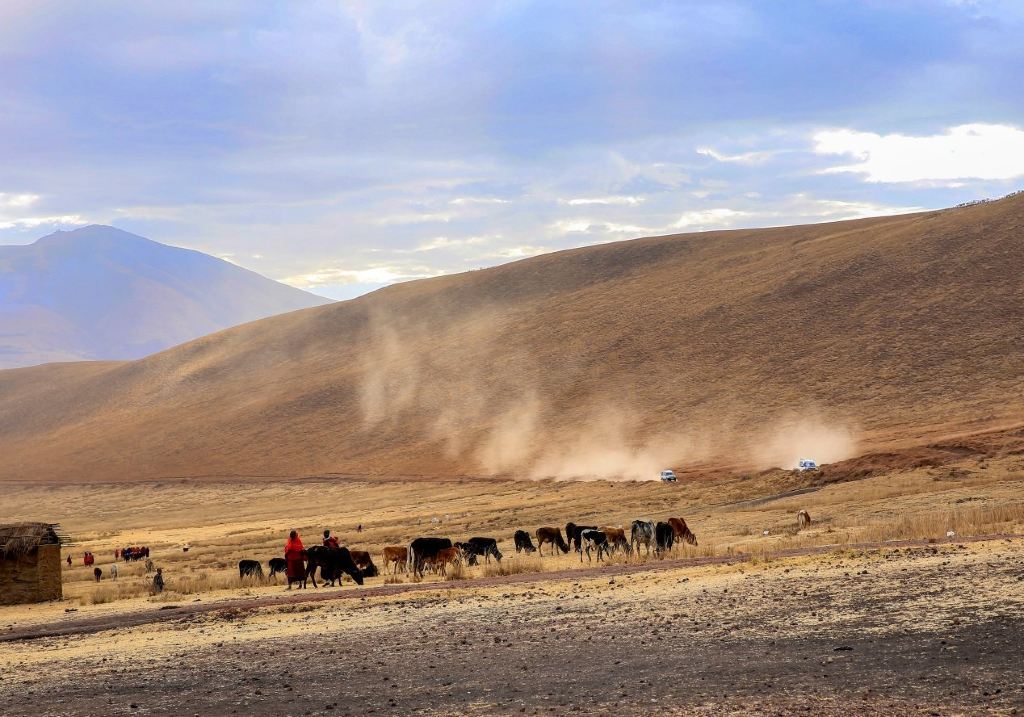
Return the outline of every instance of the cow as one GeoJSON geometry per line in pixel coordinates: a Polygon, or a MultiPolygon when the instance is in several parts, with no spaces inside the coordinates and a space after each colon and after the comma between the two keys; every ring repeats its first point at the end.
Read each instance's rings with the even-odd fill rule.
{"type": "Polygon", "coordinates": [[[572,548],[578,552],[582,552],[580,535],[585,530],[596,530],[598,526],[583,526],[568,522],[565,527],[566,539],[572,548]]]}
{"type": "Polygon", "coordinates": [[[413,540],[409,545],[407,563],[409,570],[413,576],[422,576],[424,563],[428,560],[433,561],[440,551],[449,548],[453,548],[452,542],[449,538],[427,537],[420,537],[413,540]]]}
{"type": "Polygon", "coordinates": [[[650,554],[651,545],[654,541],[655,537],[655,524],[651,521],[636,520],[632,521],[630,543],[632,549],[638,552],[642,543],[646,548],[646,555],[650,554]]]}
{"type": "Polygon", "coordinates": [[[96,566],[93,571],[94,577],[96,582],[100,582],[102,575],[102,571],[101,567],[96,566]]]}
{"type": "Polygon", "coordinates": [[[807,510],[801,509],[797,514],[798,530],[801,530],[805,528],[810,526],[811,522],[811,516],[807,510]]]}
{"type": "Polygon", "coordinates": [[[398,573],[399,569],[405,570],[408,559],[408,546],[386,546],[382,552],[382,562],[386,572],[390,564],[394,563],[394,574],[398,573]]]}
{"type": "Polygon", "coordinates": [[[244,559],[239,561],[238,566],[240,578],[243,578],[249,576],[257,577],[262,580],[264,575],[260,561],[244,559]]]}
{"type": "Polygon", "coordinates": [[[431,555],[425,555],[421,561],[421,565],[429,565],[434,567],[435,571],[443,577],[446,576],[446,568],[449,563],[454,564],[458,562],[460,557],[460,553],[458,548],[452,547],[441,548],[431,555]]]}
{"type": "Polygon", "coordinates": [[[608,544],[606,550],[607,554],[612,554],[617,548],[621,548],[627,554],[631,553],[630,544],[626,538],[624,529],[620,528],[602,527],[598,529],[606,535],[608,544]]]}
{"type": "Polygon", "coordinates": [[[362,572],[364,577],[375,577],[380,574],[368,551],[362,551],[350,550],[350,555],[354,563],[362,572]]]}
{"type": "Polygon", "coordinates": [[[689,528],[684,519],[676,517],[671,517],[666,521],[672,526],[674,533],[675,540],[683,540],[691,545],[695,546],[698,544],[696,536],[689,528]]]}
{"type": "Polygon", "coordinates": [[[533,544],[528,532],[520,529],[515,531],[514,536],[514,540],[515,548],[517,553],[524,551],[528,554],[536,551],[536,548],[533,544]]]}
{"type": "Polygon", "coordinates": [[[582,563],[584,551],[589,562],[593,562],[590,555],[592,550],[596,550],[598,562],[602,560],[602,554],[608,552],[608,541],[605,533],[596,529],[585,529],[580,534],[580,543],[581,547],[580,554],[582,563]]]}
{"type": "Polygon", "coordinates": [[[498,548],[496,539],[485,537],[472,537],[466,543],[462,544],[462,549],[465,554],[475,556],[485,556],[485,562],[489,563],[490,557],[493,556],[499,564],[502,558],[502,555],[498,548]]]}
{"type": "Polygon", "coordinates": [[[311,580],[315,589],[317,587],[315,576],[316,569],[320,567],[322,580],[333,587],[336,581],[340,584],[342,572],[349,574],[358,585],[363,585],[363,575],[354,562],[348,549],[344,547],[336,548],[321,546],[313,546],[307,550],[307,566],[305,578],[311,580]]]}
{"type": "Polygon", "coordinates": [[[543,554],[542,548],[545,543],[552,543],[552,548],[551,553],[555,554],[555,546],[564,553],[568,552],[570,548],[563,538],[560,529],[556,527],[542,527],[537,529],[535,533],[538,543],[537,547],[539,555],[543,554]]]}
{"type": "Polygon", "coordinates": [[[659,555],[667,551],[671,550],[674,543],[675,536],[675,532],[670,524],[666,522],[658,522],[655,527],[656,551],[659,555]]]}
{"type": "Polygon", "coordinates": [[[274,578],[275,575],[279,573],[286,574],[287,563],[284,558],[276,557],[268,560],[269,578],[274,578]]]}
{"type": "Polygon", "coordinates": [[[118,576],[118,567],[116,562],[109,565],[109,572],[112,580],[117,580],[118,576]]]}

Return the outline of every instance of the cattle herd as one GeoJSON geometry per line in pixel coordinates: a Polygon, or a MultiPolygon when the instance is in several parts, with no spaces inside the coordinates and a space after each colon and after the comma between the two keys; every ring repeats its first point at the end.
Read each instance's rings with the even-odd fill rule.
{"type": "MultiPolygon", "coordinates": [[[[527,530],[516,530],[513,539],[516,552],[543,556],[544,546],[550,544],[550,553],[575,551],[589,562],[600,561],[618,551],[628,555],[644,549],[646,555],[654,554],[660,556],[671,550],[679,540],[697,546],[697,538],[682,518],[673,517],[661,522],[633,520],[628,537],[624,528],[567,523],[563,531],[557,527],[540,527],[535,532],[536,546],[527,530]]],[[[405,572],[421,578],[427,570],[446,577],[449,566],[494,561],[500,563],[503,556],[494,537],[473,537],[463,542],[454,542],[448,537],[418,537],[407,545],[395,545],[384,547],[381,556],[383,569],[394,574],[405,572]]],[[[307,578],[317,588],[316,571],[320,570],[321,581],[332,586],[339,582],[343,573],[350,575],[357,584],[363,584],[363,578],[378,576],[379,571],[368,552],[339,547],[315,546],[305,550],[306,573],[299,586],[304,588],[307,578]]],[[[261,562],[254,560],[241,560],[238,565],[240,577],[264,577],[261,562]]],[[[269,577],[285,572],[286,562],[282,557],[268,560],[269,577]]]]}

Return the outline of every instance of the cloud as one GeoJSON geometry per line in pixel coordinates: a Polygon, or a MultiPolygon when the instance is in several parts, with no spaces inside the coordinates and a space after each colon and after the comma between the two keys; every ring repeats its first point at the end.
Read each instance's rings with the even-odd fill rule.
{"type": "Polygon", "coordinates": [[[418,252],[426,252],[462,246],[478,245],[487,241],[487,237],[477,236],[469,237],[461,239],[454,239],[444,236],[439,236],[418,245],[413,251],[418,252]]]}
{"type": "Polygon", "coordinates": [[[754,151],[732,155],[721,153],[710,147],[701,147],[696,150],[698,154],[712,158],[720,162],[746,164],[757,164],[766,161],[779,154],[779,151],[754,151]]]}
{"type": "Polygon", "coordinates": [[[819,131],[814,137],[814,152],[826,155],[847,155],[856,158],[856,163],[828,168],[825,173],[862,173],[866,181],[876,183],[901,183],[926,182],[956,184],[958,180],[978,179],[987,180],[1004,180],[1024,176],[1024,130],[1012,125],[975,123],[955,126],[940,134],[921,136],[898,134],[883,135],[846,129],[819,131]]]}
{"type": "Polygon", "coordinates": [[[644,197],[627,195],[623,196],[615,195],[617,196],[611,196],[583,198],[560,199],[559,202],[570,206],[603,205],[623,205],[636,206],[644,201],[644,197]]]}
{"type": "Polygon", "coordinates": [[[745,218],[750,216],[750,212],[724,208],[713,208],[711,209],[691,211],[683,213],[670,227],[678,229],[693,229],[726,228],[745,218]]]}
{"type": "Polygon", "coordinates": [[[280,280],[287,284],[301,288],[306,288],[327,285],[345,285],[349,284],[382,285],[443,275],[445,271],[423,267],[407,268],[392,266],[375,266],[370,268],[356,269],[326,268],[305,274],[285,278],[280,280]]]}

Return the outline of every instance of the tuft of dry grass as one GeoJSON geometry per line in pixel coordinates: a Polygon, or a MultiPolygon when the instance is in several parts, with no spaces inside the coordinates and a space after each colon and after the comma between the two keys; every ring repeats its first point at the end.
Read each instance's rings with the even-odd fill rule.
{"type": "Polygon", "coordinates": [[[488,577],[503,576],[526,573],[538,573],[547,571],[545,565],[541,559],[537,557],[516,558],[503,560],[501,563],[494,563],[483,566],[483,576],[488,577]]]}
{"type": "Polygon", "coordinates": [[[466,580],[470,578],[469,574],[465,566],[461,562],[457,562],[447,568],[444,578],[445,581],[457,581],[466,580]]]}

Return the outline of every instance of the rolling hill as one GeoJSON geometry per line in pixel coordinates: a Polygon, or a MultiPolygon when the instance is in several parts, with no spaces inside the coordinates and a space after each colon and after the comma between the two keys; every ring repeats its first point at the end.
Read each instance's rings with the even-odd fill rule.
{"type": "Polygon", "coordinates": [[[943,437],[1024,423],[1024,195],[957,209],[825,224],[657,237],[564,251],[475,272],[395,285],[355,300],[278,316],[219,332],[137,361],[51,365],[0,372],[0,479],[121,480],[161,477],[333,473],[415,475],[485,474],[648,477],[661,466],[782,466],[804,453],[826,462],[890,447],[919,445],[943,437]]]}
{"type": "Polygon", "coordinates": [[[57,232],[26,246],[0,246],[0,369],[49,362],[94,359],[135,359],[230,326],[281,313],[326,304],[328,300],[270,280],[230,263],[198,252],[164,245],[112,227],[93,225],[72,231],[57,232]]]}

